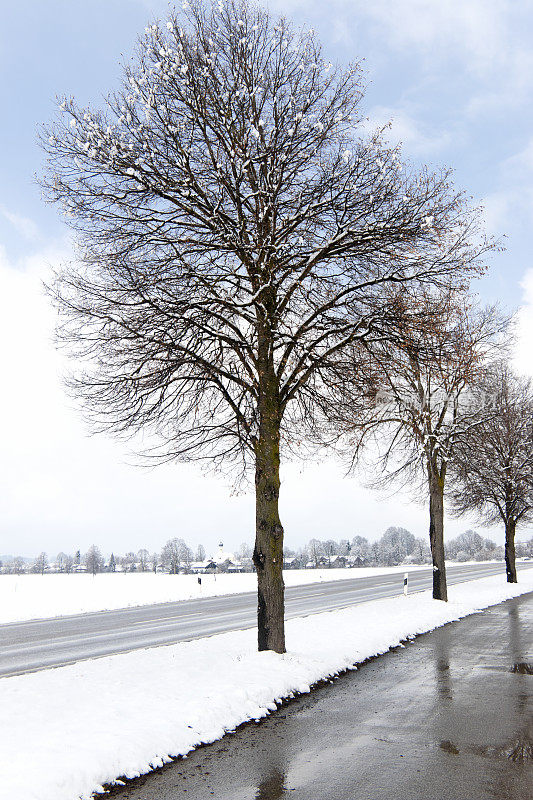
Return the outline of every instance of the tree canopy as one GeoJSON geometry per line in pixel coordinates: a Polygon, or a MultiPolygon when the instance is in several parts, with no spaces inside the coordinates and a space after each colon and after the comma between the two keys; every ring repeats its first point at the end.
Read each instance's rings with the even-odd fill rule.
{"type": "Polygon", "coordinates": [[[414,171],[401,161],[400,151],[386,147],[379,132],[369,137],[361,130],[363,82],[358,64],[342,70],[325,61],[313,32],[295,32],[285,19],[272,20],[266,12],[240,2],[229,2],[219,9],[193,3],[184,14],[147,28],[132,64],[125,67],[122,88],[107,99],[104,110],[80,109],[70,98],[61,102],[61,119],[42,136],[50,167],[44,181],[50,198],[61,205],[78,238],[77,262],[61,270],[53,291],[66,319],[61,332],[77,354],[87,358],[88,370],[77,374],[76,390],[84,396],[88,413],[102,426],[115,431],[152,428],[163,438],[165,456],[227,460],[253,452],[257,437],[262,361],[259,342],[266,331],[274,367],[286,442],[292,441],[325,386],[318,376],[346,343],[382,329],[395,308],[385,288],[415,281],[433,284],[461,280],[479,267],[486,243],[473,245],[479,233],[478,214],[452,185],[449,172],[414,171]]]}
{"type": "Polygon", "coordinates": [[[50,200],[60,204],[77,236],[77,261],[60,269],[50,290],[63,316],[60,336],[84,367],[77,370],[71,384],[98,428],[129,436],[139,431],[155,436],[160,446],[153,454],[165,459],[204,459],[209,466],[236,464],[255,467],[256,535],[254,558],[259,584],[259,646],[283,651],[283,529],[278,512],[280,450],[299,449],[317,409],[328,405],[332,385],[342,379],[342,353],[353,344],[386,339],[398,315],[398,296],[405,287],[461,285],[480,270],[488,244],[481,234],[478,211],[452,185],[450,171],[415,170],[402,162],[399,149],[387,147],[380,132],[369,136],[362,127],[363,78],[358,64],[338,69],[325,59],[313,31],[295,31],[289,22],[241,0],[210,6],[194,0],[182,12],[147,28],[132,62],[124,68],[122,85],[100,109],[81,108],[71,99],[64,99],[58,121],[42,135],[50,166],[44,181],[50,200]]]}

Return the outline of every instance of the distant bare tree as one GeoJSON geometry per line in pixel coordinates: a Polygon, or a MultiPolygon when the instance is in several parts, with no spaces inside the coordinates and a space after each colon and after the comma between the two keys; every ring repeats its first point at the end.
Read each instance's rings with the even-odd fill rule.
{"type": "Polygon", "coordinates": [[[398,150],[385,147],[380,134],[369,137],[361,129],[363,85],[358,65],[342,71],[325,62],[313,32],[296,33],[284,18],[273,22],[267,12],[243,0],[230,0],[216,8],[192,0],[180,18],[173,15],[165,26],[152,24],[140,42],[136,64],[125,69],[122,89],[108,99],[105,112],[81,109],[68,99],[62,105],[64,119],[42,136],[51,167],[44,183],[52,200],[60,203],[79,239],[76,261],[60,270],[51,292],[64,317],[60,336],[85,363],[72,385],[98,427],[118,434],[146,430],[159,437],[161,459],[206,460],[214,466],[237,463],[255,470],[256,532],[254,562],[258,578],[258,648],[284,652],[283,530],[278,509],[280,448],[299,449],[314,408],[328,401],[328,371],[335,370],[339,355],[353,342],[385,335],[396,311],[388,288],[460,279],[478,268],[487,245],[478,235],[478,214],[449,182],[449,173],[414,172],[401,163],[398,150]]]}
{"type": "Polygon", "coordinates": [[[411,560],[415,563],[420,564],[431,563],[431,552],[426,540],[422,538],[416,538],[414,548],[411,554],[411,560]]]}
{"type": "MultiPolygon", "coordinates": [[[[446,291],[440,296],[431,295],[419,296],[407,310],[408,325],[400,325],[395,343],[374,346],[367,358],[368,395],[351,393],[348,381],[342,391],[348,396],[333,406],[333,413],[343,433],[351,431],[352,458],[357,459],[365,445],[372,444],[381,455],[375,460],[382,484],[400,479],[411,482],[418,475],[422,475],[429,495],[429,534],[433,566],[433,598],[447,601],[444,543],[444,490],[447,471],[459,442],[490,413],[486,405],[475,402],[468,390],[496,350],[499,336],[507,323],[494,308],[474,309],[469,298],[455,292],[446,291]],[[429,309],[421,318],[421,324],[416,323],[417,310],[422,302],[429,309]]],[[[354,380],[359,379],[362,369],[360,361],[355,367],[354,380]]]]}
{"type": "Polygon", "coordinates": [[[350,554],[352,558],[358,558],[367,563],[370,558],[370,546],[367,538],[359,535],[356,535],[352,540],[350,548],[350,554]]]}
{"type": "Polygon", "coordinates": [[[338,554],[345,557],[349,555],[351,550],[351,546],[349,541],[345,539],[341,539],[338,545],[337,550],[338,554]]]}
{"type": "Polygon", "coordinates": [[[199,544],[196,550],[195,559],[196,561],[201,562],[205,561],[206,556],[206,552],[204,546],[201,544],[199,544]]]}
{"type": "Polygon", "coordinates": [[[406,529],[399,527],[389,527],[385,532],[379,541],[380,549],[380,563],[387,566],[397,565],[403,562],[413,551],[415,547],[415,536],[406,529]]]}
{"type": "MultiPolygon", "coordinates": [[[[468,530],[447,542],[445,548],[447,558],[455,559],[459,552],[464,552],[469,559],[474,559],[477,553],[483,549],[484,545],[484,539],[476,531],[468,530]]],[[[457,453],[460,448],[458,446],[457,453]]]]}
{"type": "Polygon", "coordinates": [[[13,560],[13,569],[15,574],[19,575],[25,572],[25,563],[23,557],[15,557],[13,560]]]}
{"type": "Polygon", "coordinates": [[[92,573],[93,576],[103,570],[104,560],[98,546],[92,545],[84,556],[84,563],[88,572],[92,573]]]}
{"type": "Polygon", "coordinates": [[[491,525],[501,520],[505,528],[505,557],[507,582],[517,583],[515,556],[515,535],[517,526],[533,521],[533,388],[530,381],[516,376],[505,363],[499,362],[489,371],[485,373],[475,389],[480,399],[490,398],[492,413],[479,426],[473,427],[459,444],[452,468],[452,474],[455,480],[451,498],[455,513],[459,515],[474,512],[484,524],[491,525]]]}
{"type": "Polygon", "coordinates": [[[321,559],[325,557],[325,553],[323,544],[319,539],[313,538],[308,542],[307,549],[310,558],[314,563],[317,568],[321,559]]]}
{"type": "MultiPolygon", "coordinates": [[[[242,566],[245,571],[250,572],[254,572],[253,555],[253,548],[247,542],[243,542],[235,553],[242,566]]],[[[284,546],[284,558],[286,555],[286,549],[284,546]]]]}
{"type": "Polygon", "coordinates": [[[142,572],[147,571],[149,563],[149,553],[147,549],[141,548],[137,554],[137,558],[139,569],[142,572]]]}
{"type": "Polygon", "coordinates": [[[253,548],[246,542],[241,543],[241,544],[236,552],[237,558],[242,562],[248,561],[252,559],[253,553],[253,548]]]}
{"type": "Polygon", "coordinates": [[[71,555],[67,554],[65,557],[64,562],[64,566],[65,572],[69,574],[73,571],[74,561],[74,557],[71,555]]]}
{"type": "Polygon", "coordinates": [[[328,568],[331,568],[331,563],[334,558],[338,553],[338,544],[333,540],[327,540],[323,542],[323,546],[324,554],[327,559],[328,563],[328,568]]]}
{"type": "Polygon", "coordinates": [[[48,558],[46,552],[41,552],[36,558],[33,565],[33,571],[39,573],[43,575],[46,570],[48,566],[48,558]]]}
{"type": "Polygon", "coordinates": [[[188,574],[190,571],[191,565],[194,559],[194,555],[192,550],[189,545],[185,544],[182,550],[182,561],[186,571],[188,574]]]}
{"type": "Polygon", "coordinates": [[[65,568],[65,563],[68,555],[63,552],[59,552],[57,555],[55,560],[56,570],[61,573],[66,571],[65,568]]]}
{"type": "Polygon", "coordinates": [[[124,555],[121,559],[122,566],[125,572],[135,572],[137,567],[137,556],[134,552],[130,551],[124,555]]]}
{"type": "Polygon", "coordinates": [[[183,539],[179,538],[174,538],[166,542],[161,554],[162,561],[168,568],[171,573],[176,574],[178,573],[181,566],[187,557],[190,550],[183,539]]]}
{"type": "Polygon", "coordinates": [[[516,543],[516,555],[522,557],[533,558],[533,536],[529,540],[522,542],[516,543]]]}

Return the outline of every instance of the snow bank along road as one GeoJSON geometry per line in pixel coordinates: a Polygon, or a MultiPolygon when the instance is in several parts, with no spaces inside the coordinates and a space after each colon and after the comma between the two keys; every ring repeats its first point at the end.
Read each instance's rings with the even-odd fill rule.
{"type": "MultiPolygon", "coordinates": [[[[131,651],[136,649],[186,641],[228,631],[252,627],[256,624],[256,593],[241,594],[146,606],[43,620],[0,625],[0,678],[68,664],[81,660],[131,651]]],[[[397,596],[403,591],[403,572],[292,587],[286,589],[286,606],[288,618],[329,611],[372,600],[397,596]]],[[[504,564],[480,564],[473,565],[453,565],[448,567],[448,579],[450,584],[497,574],[504,575],[504,564]]],[[[410,592],[429,588],[431,584],[431,568],[409,572],[410,592]]],[[[520,567],[532,566],[525,563],[520,567]]]]}
{"type": "MultiPolygon", "coordinates": [[[[451,585],[448,604],[433,600],[429,591],[356,604],[346,608],[287,621],[287,653],[257,652],[255,629],[238,630],[163,647],[152,647],[0,680],[3,723],[0,727],[0,800],[88,800],[96,790],[122,776],[132,778],[164,764],[173,756],[189,754],[198,744],[214,742],[243,722],[266,717],[281,699],[308,692],[316,681],[333,676],[418,635],[500,602],[533,591],[533,569],[522,570],[519,584],[506,584],[504,574],[451,585]]],[[[190,797],[242,800],[271,800],[293,795],[290,789],[300,787],[299,798],[318,800],[328,796],[328,768],[339,766],[335,777],[342,778],[342,756],[348,761],[354,748],[375,736],[394,741],[379,744],[378,759],[364,767],[364,791],[353,794],[344,783],[342,800],[358,797],[451,800],[479,800],[487,796],[445,790],[455,759],[468,759],[479,742],[444,720],[428,753],[417,751],[434,718],[432,702],[438,705],[438,690],[468,699],[469,687],[476,687],[472,720],[482,720],[479,733],[483,746],[514,746],[514,717],[508,729],[500,725],[509,719],[505,693],[501,702],[497,683],[507,678],[502,673],[488,685],[484,669],[478,670],[464,693],[460,690],[463,674],[454,664],[466,664],[466,677],[481,655],[492,665],[499,664],[493,658],[491,637],[482,633],[467,661],[462,660],[463,643],[459,634],[449,672],[443,654],[442,673],[425,675],[423,661],[417,663],[404,682],[407,701],[402,703],[394,684],[403,674],[391,672],[378,660],[375,666],[385,672],[376,696],[375,734],[368,724],[361,731],[356,716],[350,721],[339,715],[338,736],[335,719],[328,720],[326,752],[309,747],[294,767],[277,760],[274,745],[269,755],[274,766],[285,772],[291,793],[281,792],[286,780],[250,772],[248,777],[255,785],[240,792],[221,782],[224,792],[213,790],[211,776],[201,775],[211,787],[190,797]],[[391,752],[390,771],[400,770],[404,757],[419,770],[418,793],[397,792],[381,795],[375,767],[385,764],[391,752]],[[442,739],[445,772],[438,773],[442,793],[433,792],[434,773],[423,770],[442,739]],[[396,726],[410,724],[414,744],[409,748],[409,732],[394,744],[396,726]],[[317,791],[307,789],[315,776],[318,782],[325,776],[317,791]],[[419,690],[423,708],[418,709],[419,690]]],[[[520,690],[513,698],[526,715],[525,684],[532,676],[512,673],[520,690]]],[[[518,659],[528,660],[530,640],[524,630],[523,653],[509,655],[508,668],[518,659]]],[[[490,800],[518,800],[518,796],[493,792],[490,800]]],[[[172,790],[155,798],[181,797],[175,785],[172,790]]],[[[453,711],[453,702],[443,704],[443,711],[453,711]]],[[[153,795],[140,791],[141,800],[150,800],[153,795]]],[[[348,771],[351,776],[357,768],[352,763],[348,771]]],[[[313,729],[322,724],[313,717],[313,729]]],[[[493,757],[490,748],[482,758],[493,757]]]]}

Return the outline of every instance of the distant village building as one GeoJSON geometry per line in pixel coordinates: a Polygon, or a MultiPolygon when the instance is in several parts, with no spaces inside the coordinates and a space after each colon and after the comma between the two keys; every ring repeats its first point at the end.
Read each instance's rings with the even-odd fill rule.
{"type": "Polygon", "coordinates": [[[220,542],[216,553],[202,561],[195,561],[190,564],[188,571],[194,574],[225,573],[240,573],[246,571],[246,566],[232,553],[225,551],[223,542],[220,542]]]}
{"type": "Polygon", "coordinates": [[[245,571],[245,567],[241,562],[233,553],[224,551],[224,543],[220,541],[218,551],[215,556],[211,559],[216,565],[217,572],[239,573],[245,571]]]}
{"type": "Polygon", "coordinates": [[[283,562],[283,569],[296,569],[300,567],[300,560],[296,557],[284,557],[283,562]]]}

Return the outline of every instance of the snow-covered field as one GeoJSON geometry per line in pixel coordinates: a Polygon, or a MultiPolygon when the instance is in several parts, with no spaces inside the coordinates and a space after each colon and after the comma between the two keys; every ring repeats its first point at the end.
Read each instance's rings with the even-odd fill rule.
{"type": "MultiPolygon", "coordinates": [[[[256,590],[257,582],[255,573],[237,574],[201,575],[202,582],[199,586],[196,575],[180,575],[146,573],[104,573],[93,576],[86,574],[0,575],[0,623],[37,619],[95,611],[106,610],[204,597],[241,593],[256,590]]],[[[330,580],[338,580],[409,571],[428,568],[413,566],[396,567],[311,570],[288,570],[284,572],[285,586],[292,586],[330,580]]]]}
{"type": "Polygon", "coordinates": [[[103,784],[121,776],[134,777],[176,756],[185,754],[199,744],[216,740],[244,721],[261,718],[274,709],[277,700],[308,690],[314,682],[342,671],[405,640],[500,601],[533,590],[533,569],[521,571],[519,585],[508,585],[500,575],[450,587],[450,602],[446,604],[432,600],[429,593],[370,602],[350,608],[287,622],[287,654],[256,653],[254,630],[227,633],[200,640],[93,660],[66,667],[0,680],[3,723],[0,729],[0,800],[75,800],[88,797],[103,784]]]}

